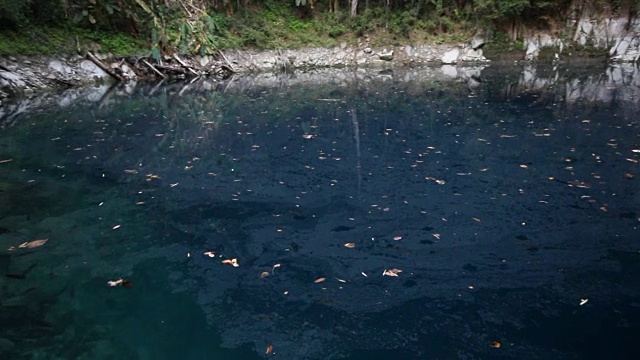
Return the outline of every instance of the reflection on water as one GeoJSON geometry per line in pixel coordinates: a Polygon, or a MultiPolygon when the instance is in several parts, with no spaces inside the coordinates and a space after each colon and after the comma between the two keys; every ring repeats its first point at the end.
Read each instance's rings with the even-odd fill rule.
{"type": "Polygon", "coordinates": [[[278,357],[284,359],[363,358],[613,358],[639,351],[633,347],[640,323],[637,296],[638,260],[640,124],[636,118],[638,83],[634,69],[505,68],[494,66],[483,69],[450,67],[382,73],[350,70],[255,76],[217,85],[207,82],[107,89],[90,104],[75,101],[62,111],[27,114],[6,110],[0,142],[0,240],[1,304],[0,353],[15,358],[74,358],[189,359],[278,357]],[[128,286],[108,286],[122,278],[128,286]]]}

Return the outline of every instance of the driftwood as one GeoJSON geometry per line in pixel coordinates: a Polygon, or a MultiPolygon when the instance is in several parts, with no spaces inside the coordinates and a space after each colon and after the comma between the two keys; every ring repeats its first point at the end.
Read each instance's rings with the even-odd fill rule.
{"type": "Polygon", "coordinates": [[[188,69],[191,73],[197,76],[199,76],[199,75],[193,68],[188,65],[175,53],[174,52],[173,56],[178,63],[179,63],[184,67],[188,69]]]}
{"type": "Polygon", "coordinates": [[[230,61],[229,61],[221,50],[219,52],[227,64],[228,65],[228,69],[233,73],[237,73],[234,68],[230,61]]]}
{"type": "Polygon", "coordinates": [[[222,52],[220,52],[221,57],[203,66],[198,62],[191,59],[186,59],[182,58],[177,54],[173,54],[169,57],[163,57],[164,61],[148,57],[133,57],[114,59],[107,65],[98,59],[91,53],[87,52],[86,57],[111,76],[120,82],[124,82],[128,80],[128,76],[122,75],[133,71],[137,79],[150,79],[193,78],[198,79],[202,77],[212,76],[225,78],[232,74],[237,73],[230,62],[222,52]]]}
{"type": "Polygon", "coordinates": [[[142,62],[146,65],[153,71],[163,78],[166,78],[166,75],[161,72],[154,67],[153,65],[146,61],[147,60],[142,59],[142,62]]]}
{"type": "Polygon", "coordinates": [[[90,52],[87,52],[86,55],[87,58],[111,76],[120,82],[123,82],[124,80],[121,76],[116,73],[111,69],[105,65],[90,52]]]}

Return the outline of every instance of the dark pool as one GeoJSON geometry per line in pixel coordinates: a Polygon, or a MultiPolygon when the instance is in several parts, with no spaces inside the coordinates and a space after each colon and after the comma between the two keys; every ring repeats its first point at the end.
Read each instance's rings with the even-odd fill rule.
{"type": "Polygon", "coordinates": [[[0,123],[0,353],[2,359],[600,359],[640,358],[640,229],[640,70],[630,65],[581,67],[495,66],[484,67],[448,67],[411,70],[322,70],[306,73],[257,75],[221,83],[209,81],[95,89],[93,96],[76,96],[35,110],[6,112],[0,123]]]}

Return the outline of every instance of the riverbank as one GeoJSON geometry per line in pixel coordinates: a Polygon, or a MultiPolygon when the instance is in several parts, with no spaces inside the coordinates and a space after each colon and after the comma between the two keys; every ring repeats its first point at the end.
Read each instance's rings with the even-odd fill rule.
{"type": "Polygon", "coordinates": [[[134,82],[142,80],[189,79],[202,77],[225,78],[235,73],[241,74],[302,69],[352,66],[356,67],[393,68],[434,64],[485,63],[489,61],[483,54],[484,39],[477,37],[467,44],[373,47],[366,40],[356,46],[349,46],[345,43],[333,48],[315,48],[280,50],[236,50],[225,52],[219,51],[216,56],[205,55],[186,58],[176,54],[156,60],[150,57],[110,57],[95,55],[88,51],[84,57],[79,55],[50,57],[5,56],[0,58],[0,100],[26,96],[45,90],[60,90],[87,85],[111,84],[117,82],[134,82]]]}

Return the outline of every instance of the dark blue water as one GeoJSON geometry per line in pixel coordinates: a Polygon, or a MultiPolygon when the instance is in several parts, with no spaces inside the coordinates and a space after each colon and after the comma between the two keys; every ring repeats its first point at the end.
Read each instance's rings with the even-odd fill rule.
{"type": "Polygon", "coordinates": [[[105,89],[89,100],[22,113],[15,112],[1,121],[0,146],[0,356],[10,359],[561,359],[637,358],[640,333],[640,104],[640,74],[635,67],[551,68],[493,66],[486,68],[431,68],[414,71],[338,71],[236,79],[226,83],[203,82],[105,89]]]}

